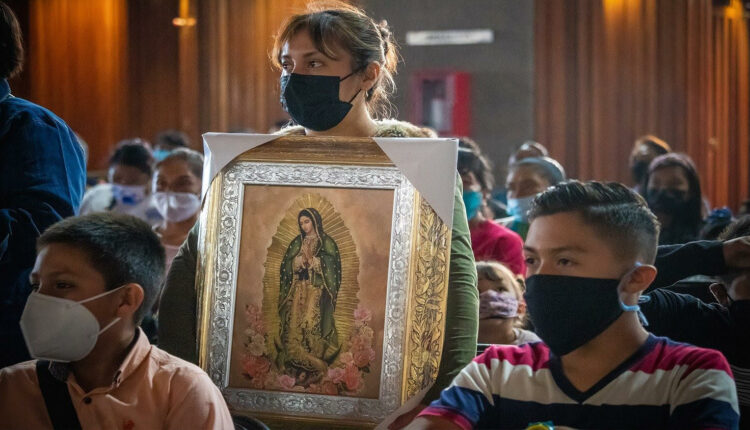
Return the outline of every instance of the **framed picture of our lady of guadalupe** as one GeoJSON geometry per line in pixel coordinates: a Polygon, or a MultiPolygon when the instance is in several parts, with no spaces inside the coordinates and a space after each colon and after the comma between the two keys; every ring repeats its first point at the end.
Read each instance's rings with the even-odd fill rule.
{"type": "MultiPolygon", "coordinates": [[[[318,138],[299,136],[205,134],[206,165],[204,181],[204,208],[201,215],[198,266],[200,363],[223,393],[233,413],[254,416],[266,422],[293,428],[326,427],[370,428],[398,409],[408,398],[433,382],[438,370],[443,343],[450,248],[450,230],[454,187],[414,186],[431,181],[415,168],[392,161],[421,156],[417,153],[431,146],[426,138],[410,146],[409,139],[318,138]]],[[[455,164],[455,141],[432,139],[434,148],[443,145],[455,164]]]]}

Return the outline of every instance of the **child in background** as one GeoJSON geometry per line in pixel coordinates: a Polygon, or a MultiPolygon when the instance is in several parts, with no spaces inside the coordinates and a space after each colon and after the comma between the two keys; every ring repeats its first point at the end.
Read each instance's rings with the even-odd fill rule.
{"type": "Polygon", "coordinates": [[[148,147],[148,143],[140,139],[131,139],[119,143],[117,148],[109,160],[108,183],[97,185],[87,190],[83,198],[80,208],[80,215],[108,211],[136,216],[154,226],[159,224],[162,220],[150,194],[154,160],[148,147]]]}
{"type": "Polygon", "coordinates": [[[522,279],[514,274],[503,264],[496,262],[484,261],[477,263],[478,285],[480,301],[478,343],[483,344],[497,344],[518,345],[541,341],[533,332],[523,329],[526,315],[526,305],[523,298],[522,279]]]}
{"type": "Polygon", "coordinates": [[[190,138],[183,132],[178,130],[170,129],[169,130],[165,130],[156,135],[154,139],[154,146],[153,157],[158,162],[163,160],[174,151],[181,148],[188,149],[190,148],[190,138]]]}
{"type": "Polygon", "coordinates": [[[148,224],[132,216],[109,213],[100,213],[63,220],[52,226],[39,238],[37,259],[30,278],[33,290],[28,300],[20,323],[29,352],[37,359],[0,369],[0,429],[104,428],[109,429],[230,429],[234,427],[222,395],[203,370],[150,345],[138,323],[157,298],[164,273],[164,251],[156,235],[148,224]]]}
{"type": "Polygon", "coordinates": [[[557,185],[536,198],[529,213],[530,228],[525,247],[528,269],[526,302],[537,333],[543,341],[520,346],[491,346],[466,367],[430,406],[411,424],[410,429],[528,428],[540,423],[556,427],[585,428],[736,429],[739,421],[737,395],[728,362],[718,351],[683,344],[649,334],[641,325],[638,303],[641,294],[656,277],[655,260],[659,230],[658,222],[639,195],[621,184],[577,181],[557,185]]]}

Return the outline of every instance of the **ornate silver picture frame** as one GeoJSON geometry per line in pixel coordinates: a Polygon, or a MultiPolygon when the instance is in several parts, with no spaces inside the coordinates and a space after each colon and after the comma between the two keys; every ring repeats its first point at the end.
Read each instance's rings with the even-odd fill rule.
{"type": "Polygon", "coordinates": [[[206,195],[199,238],[199,337],[201,365],[223,393],[233,413],[247,414],[278,426],[306,428],[372,428],[419,390],[429,385],[437,375],[443,340],[450,243],[450,230],[405,176],[370,139],[283,137],[244,153],[217,173],[206,195]]]}

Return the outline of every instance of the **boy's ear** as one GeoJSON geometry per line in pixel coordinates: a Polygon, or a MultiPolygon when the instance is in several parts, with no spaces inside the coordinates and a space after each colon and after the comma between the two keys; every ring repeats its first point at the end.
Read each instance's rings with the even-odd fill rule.
{"type": "Polygon", "coordinates": [[[648,288],[655,279],[657,275],[657,270],[655,266],[651,265],[640,265],[631,271],[623,287],[623,292],[634,294],[642,292],[648,288]]]}
{"type": "Polygon", "coordinates": [[[117,311],[117,316],[124,319],[133,315],[140,307],[144,299],[144,290],[138,283],[129,283],[123,288],[124,292],[120,297],[120,302],[117,311]]]}
{"type": "Polygon", "coordinates": [[[725,285],[721,283],[714,283],[709,286],[711,292],[719,304],[725,306],[729,306],[729,297],[725,285]]]}

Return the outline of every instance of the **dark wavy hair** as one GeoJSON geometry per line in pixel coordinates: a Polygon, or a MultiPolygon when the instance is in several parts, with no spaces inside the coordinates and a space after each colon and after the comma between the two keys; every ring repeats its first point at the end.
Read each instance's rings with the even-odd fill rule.
{"type": "Polygon", "coordinates": [[[308,32],[317,50],[330,58],[335,58],[334,48],[337,44],[352,57],[352,72],[361,73],[370,63],[377,62],[381,66],[379,79],[370,90],[366,91],[366,100],[371,112],[381,118],[389,117],[393,112],[393,108],[388,99],[395,91],[395,82],[393,77],[396,73],[398,58],[397,46],[386,21],[376,22],[357,6],[337,0],[315,1],[308,4],[306,13],[293,15],[283,23],[276,36],[270,59],[277,69],[282,70],[281,54],[283,45],[301,30],[308,32]]]}
{"type": "Polygon", "coordinates": [[[21,32],[19,22],[9,6],[0,1],[0,79],[7,79],[12,77],[22,70],[24,52],[21,32]]]}
{"type": "Polygon", "coordinates": [[[490,162],[482,153],[477,143],[468,137],[459,138],[459,149],[457,159],[457,171],[462,175],[473,172],[483,191],[492,191],[495,181],[492,171],[492,166],[490,162]]]}

